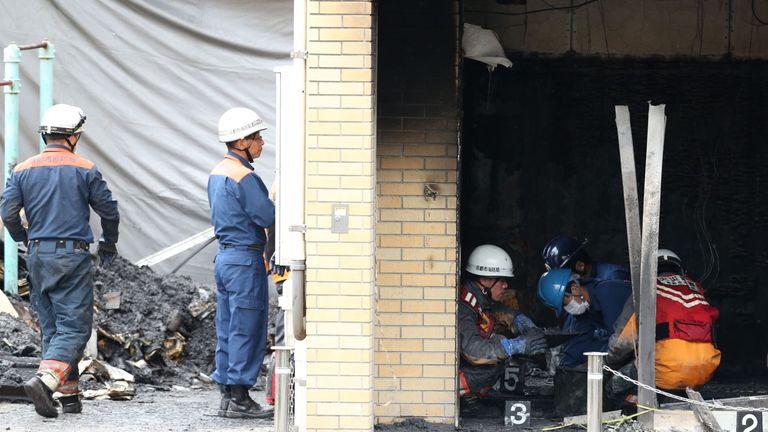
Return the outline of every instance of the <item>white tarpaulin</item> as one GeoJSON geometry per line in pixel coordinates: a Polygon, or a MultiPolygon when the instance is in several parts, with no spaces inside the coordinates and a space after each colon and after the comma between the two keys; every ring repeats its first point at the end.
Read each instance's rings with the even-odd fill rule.
{"type": "MultiPolygon", "coordinates": [[[[182,1],[123,0],[0,0],[0,46],[34,44],[47,37],[55,46],[54,103],[66,103],[82,107],[87,115],[86,130],[77,153],[95,162],[118,200],[121,215],[119,253],[133,262],[210,227],[206,188],[208,171],[222,158],[226,147],[216,140],[217,119],[228,107],[249,106],[261,114],[270,129],[264,133],[266,144],[261,157],[255,162],[256,170],[269,188],[274,176],[275,66],[291,65],[293,2],[282,0],[206,0],[182,1]]],[[[19,162],[37,153],[39,66],[37,50],[23,51],[19,162]]],[[[215,242],[180,270],[202,281],[212,281],[212,259],[216,249],[215,242]]],[[[159,271],[169,271],[186,256],[182,254],[155,267],[159,271]]],[[[92,225],[98,236],[98,218],[93,214],[92,225]]],[[[5,115],[4,107],[0,103],[0,114],[5,115]]]]}

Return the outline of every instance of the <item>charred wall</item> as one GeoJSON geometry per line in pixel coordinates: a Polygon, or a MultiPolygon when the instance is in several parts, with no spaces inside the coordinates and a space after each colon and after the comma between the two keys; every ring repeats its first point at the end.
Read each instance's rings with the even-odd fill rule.
{"type": "Polygon", "coordinates": [[[667,123],[663,172],[660,230],[660,246],[675,250],[686,263],[690,273],[701,280],[712,303],[722,311],[717,328],[719,346],[724,353],[720,376],[746,370],[765,373],[768,326],[765,306],[768,302],[768,173],[768,81],[768,63],[760,61],[708,61],[648,59],[542,58],[528,57],[514,59],[515,67],[489,72],[483,65],[467,59],[464,68],[464,139],[462,147],[460,227],[463,251],[483,242],[495,242],[510,250],[517,265],[516,287],[521,289],[523,307],[532,308],[542,321],[552,318],[535,300],[535,284],[544,267],[539,252],[550,238],[560,232],[590,239],[590,255],[601,261],[627,263],[627,246],[614,105],[629,104],[641,196],[647,121],[647,101],[666,104],[667,123]]]}
{"type": "Polygon", "coordinates": [[[458,38],[458,2],[453,0],[384,0],[378,3],[377,97],[376,176],[377,199],[376,244],[376,388],[375,414],[379,423],[389,423],[404,417],[427,417],[433,422],[453,423],[455,412],[455,343],[455,316],[456,294],[458,119],[457,106],[458,38]]]}

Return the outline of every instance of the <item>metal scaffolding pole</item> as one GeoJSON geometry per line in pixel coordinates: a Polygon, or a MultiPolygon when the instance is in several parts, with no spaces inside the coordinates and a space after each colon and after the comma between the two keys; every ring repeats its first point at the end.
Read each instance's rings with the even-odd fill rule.
{"type": "MultiPolygon", "coordinates": [[[[5,115],[4,130],[5,135],[4,146],[5,153],[4,162],[4,185],[6,185],[11,172],[18,160],[19,120],[20,91],[21,87],[20,78],[20,72],[21,50],[16,44],[9,44],[4,50],[5,75],[3,80],[11,82],[3,88],[4,96],[5,115]]],[[[4,231],[4,292],[15,294],[18,292],[18,248],[16,243],[5,228],[4,231]]]]}
{"type": "MultiPolygon", "coordinates": [[[[54,60],[55,54],[54,45],[45,39],[38,49],[38,56],[40,60],[40,80],[39,109],[41,122],[45,113],[53,104],[54,70],[54,60]]],[[[46,147],[41,135],[39,139],[39,146],[41,151],[46,147]]]]}

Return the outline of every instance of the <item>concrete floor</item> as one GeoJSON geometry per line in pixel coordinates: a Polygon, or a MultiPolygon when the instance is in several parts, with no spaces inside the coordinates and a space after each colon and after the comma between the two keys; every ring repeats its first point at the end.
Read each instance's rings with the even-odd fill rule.
{"type": "MultiPolygon", "coordinates": [[[[82,414],[60,414],[56,419],[47,419],[36,414],[32,405],[27,403],[0,401],[0,429],[11,432],[104,432],[167,431],[174,432],[231,431],[235,432],[242,431],[268,432],[273,430],[273,420],[254,420],[229,419],[216,416],[219,400],[219,392],[213,388],[202,390],[190,390],[154,391],[139,388],[135,398],[129,401],[97,400],[84,400],[82,414]]],[[[254,399],[263,404],[264,392],[251,392],[254,399]]]]}

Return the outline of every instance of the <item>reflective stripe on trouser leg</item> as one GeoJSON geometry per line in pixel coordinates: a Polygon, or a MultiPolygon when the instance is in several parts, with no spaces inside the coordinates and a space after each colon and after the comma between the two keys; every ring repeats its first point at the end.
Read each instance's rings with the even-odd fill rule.
{"type": "Polygon", "coordinates": [[[63,396],[77,395],[80,393],[79,388],[79,380],[65,380],[62,385],[57,389],[63,396]]]}
{"type": "Polygon", "coordinates": [[[268,309],[268,294],[266,270],[258,251],[220,251],[215,262],[218,292],[226,291],[227,304],[221,304],[217,302],[217,306],[229,309],[229,323],[217,317],[217,333],[219,344],[225,339],[226,346],[217,347],[217,369],[214,375],[217,382],[222,383],[222,377],[226,376],[226,383],[232,385],[253,385],[260,373],[266,346],[268,309]],[[226,351],[227,362],[222,362],[226,351]]]}
{"type": "Polygon", "coordinates": [[[459,396],[463,396],[469,394],[470,392],[470,388],[463,371],[459,371],[458,375],[459,381],[459,396]]]}
{"type": "Polygon", "coordinates": [[[91,255],[86,251],[77,250],[69,252],[59,249],[52,252],[41,252],[36,248],[32,248],[28,261],[32,289],[33,305],[39,316],[43,338],[43,360],[57,361],[68,364],[69,368],[61,380],[78,378],[77,364],[90,337],[93,317],[93,283],[91,269],[91,255]]]}
{"type": "Polygon", "coordinates": [[[43,382],[50,390],[55,391],[59,388],[64,381],[70,370],[71,366],[67,363],[54,360],[42,360],[38,369],[37,374],[43,382]]]}

